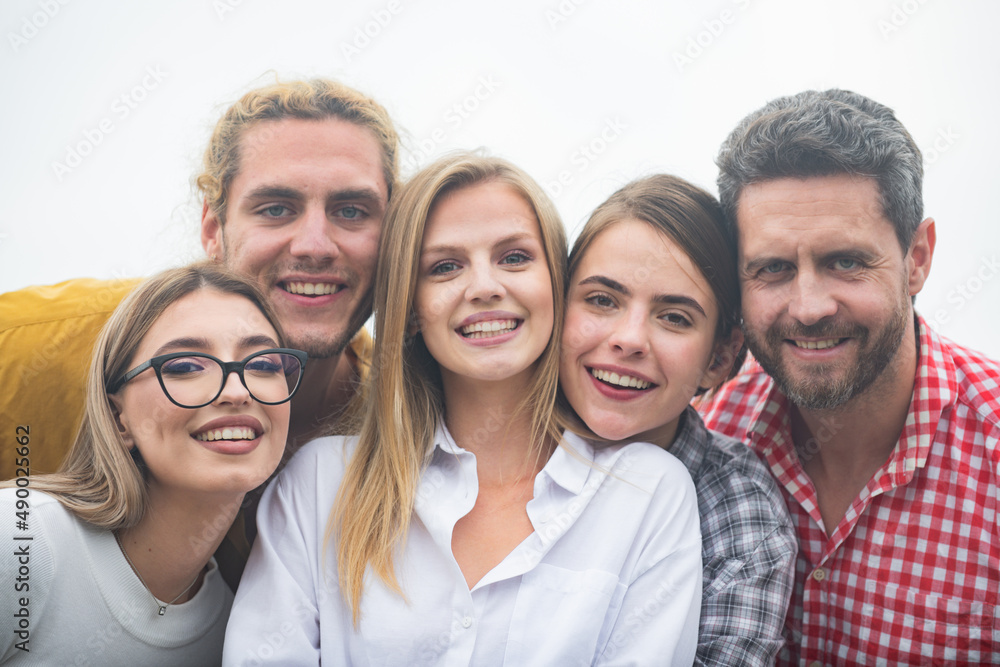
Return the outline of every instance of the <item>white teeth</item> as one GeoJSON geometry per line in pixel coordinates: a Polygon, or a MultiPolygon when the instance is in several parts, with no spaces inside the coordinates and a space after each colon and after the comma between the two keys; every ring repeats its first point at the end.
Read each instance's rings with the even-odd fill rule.
{"type": "Polygon", "coordinates": [[[650,387],[652,383],[640,379],[632,376],[624,375],[620,375],[616,373],[598,369],[590,369],[591,374],[598,380],[628,388],[643,389],[650,387]]]}
{"type": "Polygon", "coordinates": [[[196,434],[194,437],[201,441],[232,440],[253,440],[257,438],[257,434],[254,429],[246,427],[227,427],[222,429],[215,429],[196,434]]]}
{"type": "Polygon", "coordinates": [[[830,339],[819,341],[792,341],[796,346],[800,348],[815,350],[821,350],[833,347],[840,343],[843,339],[830,339]]]}
{"type": "Polygon", "coordinates": [[[328,295],[339,291],[344,286],[328,283],[292,282],[284,282],[284,289],[290,293],[304,295],[328,295]]]}
{"type": "Polygon", "coordinates": [[[506,333],[516,328],[517,324],[517,320],[512,319],[504,320],[484,321],[462,327],[459,331],[465,338],[476,339],[495,336],[501,333],[506,333]]]}

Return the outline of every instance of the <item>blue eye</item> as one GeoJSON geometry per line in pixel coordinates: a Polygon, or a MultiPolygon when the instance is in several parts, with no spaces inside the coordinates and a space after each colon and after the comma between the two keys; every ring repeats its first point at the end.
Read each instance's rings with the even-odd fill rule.
{"type": "Polygon", "coordinates": [[[450,260],[446,260],[438,263],[431,268],[430,273],[432,275],[443,275],[460,269],[458,263],[450,260]]]}
{"type": "Polygon", "coordinates": [[[361,208],[352,205],[348,205],[337,210],[336,213],[341,217],[348,220],[357,220],[363,217],[365,213],[361,208]]]}
{"type": "Polygon", "coordinates": [[[786,268],[786,264],[783,262],[773,262],[762,269],[763,273],[773,274],[778,273],[786,268]]]}
{"type": "Polygon", "coordinates": [[[522,251],[516,250],[518,251],[513,251],[503,257],[500,261],[501,264],[510,265],[519,265],[531,261],[531,257],[522,251]]]}
{"type": "Polygon", "coordinates": [[[853,269],[858,268],[859,264],[857,260],[850,258],[841,258],[834,261],[834,263],[837,269],[844,270],[849,270],[853,269]]]}
{"type": "Polygon", "coordinates": [[[262,209],[261,212],[264,216],[277,218],[286,215],[291,210],[287,207],[280,204],[274,204],[262,209]]]}

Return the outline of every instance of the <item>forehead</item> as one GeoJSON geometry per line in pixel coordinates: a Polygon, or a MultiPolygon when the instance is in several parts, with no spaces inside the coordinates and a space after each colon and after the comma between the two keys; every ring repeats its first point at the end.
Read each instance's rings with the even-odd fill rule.
{"type": "Polygon", "coordinates": [[[704,295],[711,295],[711,289],[706,279],[687,253],[672,238],[643,221],[631,218],[613,223],[598,233],[584,253],[573,277],[574,281],[593,275],[603,275],[613,278],[637,293],[644,290],[654,294],[682,291],[690,291],[704,295]]]}
{"type": "Polygon", "coordinates": [[[384,202],[388,192],[383,171],[382,148],[371,129],[338,118],[314,119],[286,118],[259,122],[244,131],[239,139],[239,159],[238,170],[230,186],[230,196],[234,199],[244,192],[263,186],[282,187],[320,194],[344,190],[371,189],[381,194],[384,202]]]}
{"type": "Polygon", "coordinates": [[[541,239],[541,229],[533,208],[525,198],[511,186],[499,181],[492,181],[484,183],[479,183],[450,192],[434,204],[429,213],[423,240],[423,247],[452,242],[488,241],[494,238],[519,233],[528,234],[541,239]]]}
{"type": "Polygon", "coordinates": [[[776,179],[746,186],[740,196],[737,208],[737,222],[741,252],[753,249],[763,249],[778,241],[790,242],[810,238],[821,244],[834,238],[847,238],[876,240],[895,239],[894,227],[884,214],[877,184],[873,178],[836,175],[803,179],[776,179]]]}
{"type": "Polygon", "coordinates": [[[136,356],[143,356],[143,352],[150,353],[168,341],[181,337],[204,338],[216,344],[221,345],[256,335],[265,334],[277,340],[277,333],[257,306],[246,297],[206,287],[185,295],[166,308],[156,320],[143,339],[136,356]]]}

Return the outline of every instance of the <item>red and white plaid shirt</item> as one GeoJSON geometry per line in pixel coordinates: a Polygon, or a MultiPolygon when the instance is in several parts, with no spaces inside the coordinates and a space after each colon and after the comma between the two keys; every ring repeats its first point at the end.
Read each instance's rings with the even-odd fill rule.
{"type": "MultiPolygon", "coordinates": [[[[786,643],[777,663],[809,665],[967,665],[1000,664],[1000,418],[1000,364],[938,336],[919,317],[920,352],[913,399],[895,451],[863,489],[829,537],[823,529],[815,489],[799,461],[822,443],[823,430],[797,451],[791,439],[789,402],[755,361],[700,409],[709,428],[747,441],[771,469],[785,496],[800,542],[795,585],[785,627],[786,643]]],[[[835,419],[825,428],[837,430],[835,419]]]]}

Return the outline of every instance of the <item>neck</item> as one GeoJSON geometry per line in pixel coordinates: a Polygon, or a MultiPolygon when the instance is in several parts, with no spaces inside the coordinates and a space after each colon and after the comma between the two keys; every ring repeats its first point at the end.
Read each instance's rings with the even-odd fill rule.
{"type": "Polygon", "coordinates": [[[531,407],[515,415],[515,410],[528,391],[527,382],[484,382],[446,376],[444,382],[445,421],[452,436],[459,446],[475,454],[477,458],[477,471],[481,486],[506,486],[536,475],[545,464],[555,446],[555,442],[531,442],[531,407]]]}
{"type": "Polygon", "coordinates": [[[171,601],[187,589],[175,603],[181,603],[191,599],[200,587],[200,575],[227,532],[239,510],[244,494],[229,494],[206,497],[178,491],[168,492],[151,485],[149,503],[144,516],[136,526],[118,531],[119,540],[131,564],[152,594],[162,601],[171,601]]]}
{"type": "Polygon", "coordinates": [[[328,427],[341,415],[355,393],[359,379],[346,354],[342,353],[334,357],[314,359],[310,358],[303,375],[299,389],[291,402],[291,410],[286,457],[290,455],[300,446],[309,440],[324,434],[324,430],[328,427]]]}
{"type": "Polygon", "coordinates": [[[827,531],[832,531],[852,502],[894,451],[904,426],[912,399],[918,358],[914,330],[911,324],[896,355],[879,377],[870,387],[841,407],[829,410],[810,410],[793,406],[791,413],[792,436],[803,468],[816,488],[827,531]]]}

